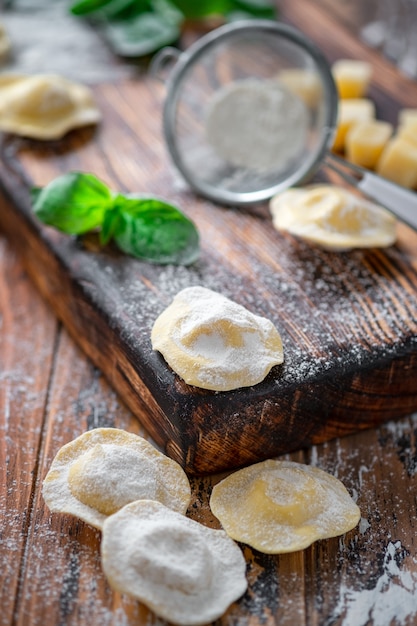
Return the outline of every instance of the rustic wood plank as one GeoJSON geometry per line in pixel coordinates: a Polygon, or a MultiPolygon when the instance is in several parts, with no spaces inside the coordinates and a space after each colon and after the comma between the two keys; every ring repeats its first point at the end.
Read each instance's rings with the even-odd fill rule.
{"type": "MultiPolygon", "coordinates": [[[[63,141],[46,144],[17,140],[6,143],[0,176],[4,191],[14,202],[0,217],[4,229],[21,253],[36,284],[89,357],[102,370],[133,412],[141,412],[144,426],[163,449],[191,472],[202,473],[219,471],[344,435],[411,412],[417,408],[417,391],[412,380],[417,371],[416,351],[417,235],[403,225],[399,229],[399,244],[385,251],[357,251],[341,254],[324,252],[273,231],[266,205],[253,210],[225,209],[198,198],[181,182],[169,161],[162,137],[160,114],[163,98],[149,76],[100,85],[94,90],[105,120],[95,133],[88,130],[71,133],[63,141]],[[194,219],[202,234],[202,255],[200,261],[190,268],[158,267],[125,257],[113,250],[93,251],[81,242],[42,227],[30,214],[29,183],[43,184],[71,168],[92,171],[116,189],[124,191],[148,191],[176,201],[194,219]],[[151,351],[149,336],[154,319],[181,288],[198,283],[219,291],[275,322],[283,337],[287,360],[256,387],[218,394],[188,387],[173,374],[159,355],[151,351]],[[411,376],[403,377],[405,367],[411,376]]],[[[390,64],[365,48],[311,2],[301,9],[284,3],[283,16],[307,31],[332,59],[343,53],[372,59],[376,69],[375,100],[388,117],[417,97],[417,86],[404,80],[390,64]]]]}
{"type": "Polygon", "coordinates": [[[326,623],[362,626],[371,623],[386,625],[394,623],[414,624],[417,614],[415,599],[417,583],[414,506],[413,502],[416,477],[415,468],[415,440],[416,414],[406,419],[381,425],[378,429],[351,436],[344,440],[325,444],[312,451],[309,461],[318,464],[337,476],[349,486],[351,493],[358,495],[358,503],[361,509],[362,519],[356,531],[341,539],[337,546],[335,541],[317,543],[312,550],[313,559],[309,573],[312,583],[311,596],[308,600],[310,613],[317,616],[310,623],[326,623]]]}
{"type": "MultiPolygon", "coordinates": [[[[28,212],[27,190],[12,186],[16,202],[27,211],[10,212],[4,226],[33,268],[32,277],[86,352],[107,375],[133,411],[140,404],[149,408],[144,424],[161,446],[190,470],[205,472],[234,466],[336,436],[412,411],[416,404],[415,391],[401,373],[402,367],[416,368],[411,346],[416,330],[415,308],[416,274],[412,267],[415,257],[412,242],[404,249],[402,242],[413,241],[414,234],[404,227],[399,245],[387,251],[356,252],[340,255],[323,252],[272,232],[266,211],[229,211],[194,198],[189,191],[180,192],[181,203],[204,232],[202,260],[192,268],[159,268],[106,251],[93,254],[69,238],[38,226],[28,212]],[[286,363],[257,388],[221,394],[193,390],[181,383],[150,348],[149,335],[153,320],[180,288],[200,283],[225,293],[275,322],[282,333],[287,351],[286,363]],[[287,423],[296,424],[302,421],[308,428],[287,428],[287,423]],[[323,388],[332,401],[322,406],[323,388]],[[232,431],[234,418],[238,435],[232,431]]],[[[103,129],[99,140],[78,146],[76,135],[71,160],[78,159],[82,169],[93,169],[100,156],[90,157],[97,147],[107,157],[101,163],[117,173],[117,187],[132,189],[134,168],[126,169],[123,162],[141,163],[143,147],[129,138],[121,153],[110,150],[117,141],[118,123],[103,129]]],[[[37,148],[33,154],[26,143],[22,160],[28,172],[33,163],[36,175],[42,163],[42,178],[35,177],[36,184],[74,166],[65,152],[63,164],[53,148],[37,148]]],[[[156,170],[147,162],[148,184],[153,194],[174,186],[169,169],[161,167],[156,170]]]]}
{"type": "Polygon", "coordinates": [[[97,427],[117,427],[144,435],[137,419],[120,403],[114,392],[103,379],[102,375],[84,356],[64,331],[57,346],[54,371],[51,381],[51,392],[43,432],[42,447],[39,460],[37,488],[33,501],[33,512],[28,529],[26,556],[21,575],[21,587],[18,599],[16,625],[42,626],[47,615],[49,624],[101,624],[106,625],[155,623],[155,618],[145,609],[132,600],[111,593],[101,569],[99,549],[101,533],[76,519],[65,515],[51,514],[45,505],[41,493],[41,483],[53,458],[60,447],[85,431],[97,427]]]}
{"type": "MultiPolygon", "coordinates": [[[[67,516],[49,515],[40,494],[40,484],[58,447],[90,427],[114,425],[140,434],[143,430],[96,370],[79,352],[65,332],[59,334],[55,320],[31,288],[8,245],[0,239],[0,356],[6,355],[7,384],[2,373],[0,389],[0,415],[9,428],[0,442],[0,473],[9,490],[0,496],[0,519],[14,523],[5,527],[7,540],[0,545],[2,626],[71,626],[154,626],[162,622],[138,603],[110,591],[102,575],[98,558],[99,532],[67,516]],[[11,465],[6,475],[4,461],[10,450],[11,465]],[[46,410],[46,389],[50,384],[50,400],[46,410]]],[[[274,557],[262,555],[244,547],[250,585],[248,593],[216,623],[225,626],[294,626],[366,626],[371,623],[387,626],[395,622],[411,626],[417,620],[417,550],[415,540],[416,439],[417,414],[323,444],[284,457],[317,465],[342,479],[361,507],[362,519],[358,528],[339,539],[321,541],[305,551],[274,557]]],[[[263,258],[273,259],[273,271],[259,289],[263,296],[271,291],[273,280],[290,292],[297,290],[317,304],[326,288],[337,302],[342,329],[331,333],[354,332],[343,315],[345,305],[365,309],[364,329],[371,345],[402,331],[402,320],[413,316],[415,288],[412,272],[417,272],[416,240],[406,228],[401,229],[400,246],[388,253],[354,253],[337,260],[320,252],[312,264],[308,248],[280,238],[279,255],[258,221],[265,215],[238,215],[226,210],[208,230],[221,251],[229,243],[222,233],[236,229],[236,244],[243,252],[248,234],[262,244],[263,258]],[[352,278],[348,271],[354,272],[355,293],[348,291],[352,278]],[[389,319],[381,315],[388,303],[392,310],[389,319]],[[328,280],[335,271],[341,280],[328,280]],[[295,273],[294,282],[288,279],[289,270],[295,273]]],[[[31,221],[25,213],[3,212],[3,223],[42,292],[58,296],[68,288],[68,302],[75,295],[83,305],[82,313],[69,307],[71,314],[87,320],[92,309],[83,292],[93,284],[87,272],[74,288],[74,281],[48,283],[48,271],[63,262],[58,250],[65,245],[82,265],[88,255],[80,253],[77,245],[45,230],[42,235],[54,244],[40,264],[32,265],[39,252],[31,221]],[[23,228],[23,240],[14,229],[23,228]]],[[[112,164],[97,154],[88,134],[77,134],[67,144],[43,148],[29,144],[20,148],[21,158],[32,178],[40,183],[78,163],[80,153],[105,178],[134,189],[136,166],[111,173],[112,164]]],[[[385,368],[371,386],[364,373],[353,375],[349,403],[365,412],[367,401],[364,385],[384,420],[389,418],[395,400],[386,384],[390,381],[385,368]]],[[[233,277],[243,263],[245,283],[260,285],[261,266],[242,254],[230,264],[230,284],[223,284],[224,277],[216,265],[222,255],[207,249],[213,256],[208,266],[213,275],[210,283],[235,292],[239,281],[233,277]]],[[[190,278],[185,270],[140,270],[130,275],[149,286],[158,275],[157,290],[149,289],[149,297],[157,293],[158,304],[144,303],[150,315],[172,294],[166,284],[172,280],[185,286],[190,278]]],[[[218,524],[207,506],[211,487],[222,475],[192,478],[193,500],[189,515],[215,528],[218,524]]],[[[196,199],[173,184],[176,178],[165,161],[158,178],[149,181],[156,194],[167,182],[192,213],[196,199]]],[[[389,374],[395,377],[395,367],[403,365],[396,390],[399,397],[410,393],[406,377],[415,375],[407,356],[402,364],[394,361],[389,374]]],[[[108,299],[112,300],[114,283],[129,270],[112,253],[108,299]]],[[[327,403],[334,403],[340,381],[326,381],[327,403]]],[[[301,3],[306,13],[306,29],[317,15],[308,3],[301,3]]],[[[210,207],[196,202],[198,220],[206,209],[210,218],[218,213],[210,207]]],[[[238,291],[244,301],[253,302],[256,289],[245,294],[242,285],[238,291]]],[[[115,355],[110,349],[102,371],[108,371],[115,355]]],[[[127,153],[147,152],[126,141],[127,153]]],[[[302,327],[293,328],[290,336],[301,342],[302,327]]],[[[128,377],[135,376],[134,364],[125,362],[128,377]]],[[[324,348],[318,339],[313,342],[314,355],[324,348]]],[[[334,435],[344,434],[336,419],[334,435]]],[[[130,392],[118,386],[121,396],[128,397],[130,392]]],[[[150,419],[136,409],[142,423],[150,419]]],[[[71,329],[69,311],[63,312],[71,329]]]]}
{"type": "Polygon", "coordinates": [[[19,570],[26,557],[26,537],[31,521],[34,493],[38,468],[38,457],[41,444],[43,418],[47,401],[48,383],[53,365],[54,350],[58,324],[53,313],[35,290],[16,255],[4,237],[0,236],[0,457],[0,589],[8,591],[2,594],[0,622],[6,624],[12,623],[15,600],[19,585],[19,570]]]}
{"type": "MultiPolygon", "coordinates": [[[[417,589],[417,551],[414,540],[415,524],[413,509],[416,474],[415,456],[417,415],[395,422],[390,422],[376,429],[313,447],[308,453],[295,453],[284,458],[314,464],[340,478],[361,506],[362,518],[358,527],[343,537],[318,542],[304,551],[278,556],[264,555],[242,545],[247,564],[249,589],[242,599],[233,605],[217,623],[226,626],[231,624],[251,626],[287,624],[312,625],[326,623],[363,626],[379,616],[379,624],[389,624],[394,620],[382,616],[381,610],[392,618],[401,616],[404,624],[412,624],[417,611],[414,600],[417,589]]],[[[123,622],[125,626],[159,624],[160,620],[138,603],[109,589],[102,573],[98,554],[100,538],[99,533],[69,516],[48,513],[38,491],[35,501],[17,625],[40,626],[47,613],[51,624],[74,626],[85,624],[115,626],[123,622]]],[[[71,370],[58,369],[55,381],[41,471],[45,472],[56,449],[88,426],[120,426],[136,432],[138,424],[119,404],[113,393],[64,335],[59,348],[59,359],[74,366],[71,370]]],[[[220,527],[207,506],[211,488],[224,474],[191,480],[193,495],[189,516],[212,527],[220,527]]]]}

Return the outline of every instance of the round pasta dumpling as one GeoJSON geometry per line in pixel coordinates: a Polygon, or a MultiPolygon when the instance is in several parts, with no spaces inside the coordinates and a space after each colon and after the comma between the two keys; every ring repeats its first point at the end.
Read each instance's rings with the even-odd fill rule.
{"type": "Polygon", "coordinates": [[[210,500],[211,510],[231,538],[249,545],[262,552],[272,554],[292,552],[306,548],[317,540],[341,535],[355,527],[360,519],[360,511],[342,483],[336,478],[316,467],[288,461],[267,460],[239,470],[230,475],[214,486],[210,500]]]}
{"type": "Polygon", "coordinates": [[[273,367],[283,362],[283,349],[281,337],[271,321],[263,317],[254,314],[241,305],[212,290],[199,286],[185,288],[177,294],[171,304],[162,312],[153,325],[151,336],[153,349],[160,352],[170,366],[187,384],[215,391],[226,391],[254,385],[262,381],[273,367]]]}
{"type": "Polygon", "coordinates": [[[335,185],[313,185],[307,187],[289,189],[271,199],[270,206],[274,227],[279,231],[286,231],[295,236],[330,250],[346,250],[354,248],[386,247],[394,244],[396,240],[396,218],[382,207],[374,203],[335,185]]]}
{"type": "Polygon", "coordinates": [[[94,124],[100,121],[101,117],[100,111],[94,101],[92,91],[86,86],[57,75],[42,74],[36,75],[7,74],[0,77],[0,130],[26,137],[43,140],[53,140],[62,138],[68,131],[83,126],[94,124]]]}
{"type": "Polygon", "coordinates": [[[116,428],[98,428],[83,434],[60,449],[53,461],[43,483],[43,497],[51,511],[71,514],[100,529],[105,519],[130,502],[140,499],[158,500],[181,514],[185,514],[191,498],[191,490],[189,480],[180,465],[160,452],[140,436],[116,428]]]}
{"type": "Polygon", "coordinates": [[[230,604],[242,596],[247,587],[245,559],[239,547],[224,531],[212,529],[174,511],[155,501],[139,500],[124,507],[104,522],[101,548],[102,568],[112,588],[138,599],[160,616],[170,622],[186,626],[210,623],[221,616],[230,604]]]}

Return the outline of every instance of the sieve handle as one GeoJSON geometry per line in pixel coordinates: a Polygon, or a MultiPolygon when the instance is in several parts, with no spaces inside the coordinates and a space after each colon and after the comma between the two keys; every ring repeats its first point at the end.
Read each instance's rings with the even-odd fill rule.
{"type": "Polygon", "coordinates": [[[165,84],[166,83],[170,73],[177,62],[181,54],[179,50],[173,47],[165,47],[158,52],[153,58],[150,67],[150,75],[154,78],[165,84]]]}
{"type": "Polygon", "coordinates": [[[393,213],[397,217],[402,220],[417,231],[417,194],[394,183],[374,174],[366,172],[362,179],[357,186],[361,191],[379,202],[393,213]]]}

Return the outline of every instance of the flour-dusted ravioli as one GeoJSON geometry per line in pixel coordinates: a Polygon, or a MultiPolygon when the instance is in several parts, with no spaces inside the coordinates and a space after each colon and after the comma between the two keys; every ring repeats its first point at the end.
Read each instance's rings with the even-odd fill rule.
{"type": "Polygon", "coordinates": [[[232,474],[214,486],[210,500],[211,510],[231,538],[247,544],[264,553],[274,554],[291,552],[303,549],[317,540],[341,535],[355,527],[360,519],[360,510],[348,493],[341,481],[322,470],[316,467],[288,461],[267,460],[242,469],[232,474]]]}
{"type": "Polygon", "coordinates": [[[247,587],[245,559],[239,547],[224,531],[211,529],[185,516],[179,514],[154,501],[139,500],[126,506],[104,522],[101,548],[102,566],[111,586],[119,592],[128,594],[138,599],[164,619],[182,626],[211,623],[223,614],[230,604],[242,596],[247,587]]]}
{"type": "Polygon", "coordinates": [[[31,138],[45,140],[59,139],[72,129],[87,125],[96,124],[101,118],[100,112],[94,101],[91,90],[86,86],[57,75],[42,74],[36,75],[6,74],[0,77],[0,130],[11,133],[31,138]]]}
{"type": "Polygon", "coordinates": [[[331,250],[345,250],[354,248],[386,247],[396,243],[396,220],[393,215],[380,206],[354,194],[341,187],[326,184],[288,190],[274,197],[269,204],[275,228],[281,231],[287,231],[296,236],[331,250]]]}
{"type": "Polygon", "coordinates": [[[188,384],[215,391],[225,391],[257,384],[264,379],[273,366],[283,362],[283,349],[280,335],[270,320],[256,315],[245,308],[220,294],[203,287],[197,286],[184,289],[177,294],[172,302],[155,321],[151,335],[152,349],[159,351],[173,370],[188,384]]]}
{"type": "Polygon", "coordinates": [[[6,29],[2,23],[0,23],[0,62],[4,60],[9,54],[11,47],[11,45],[9,37],[7,32],[6,29]]]}
{"type": "Polygon", "coordinates": [[[105,519],[130,502],[140,499],[158,500],[182,514],[186,513],[191,497],[191,490],[189,481],[184,471],[177,463],[160,452],[144,439],[138,435],[114,428],[98,428],[85,433],[61,448],[53,461],[43,484],[43,497],[51,511],[71,514],[100,529],[105,519]]]}

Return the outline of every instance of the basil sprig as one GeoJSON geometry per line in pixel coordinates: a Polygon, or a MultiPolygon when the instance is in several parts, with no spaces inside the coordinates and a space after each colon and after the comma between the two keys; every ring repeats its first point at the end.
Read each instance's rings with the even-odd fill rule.
{"type": "Polygon", "coordinates": [[[158,198],[127,195],[112,192],[106,185],[91,173],[71,172],[53,180],[45,188],[34,188],[32,192],[33,211],[41,221],[70,235],[80,235],[99,228],[101,244],[106,245],[111,239],[125,253],[153,263],[187,265],[195,261],[199,254],[199,235],[194,223],[176,207],[158,198]]]}
{"type": "Polygon", "coordinates": [[[221,16],[226,21],[251,18],[275,19],[277,15],[276,2],[272,0],[75,0],[69,10],[75,15],[93,17],[117,54],[128,57],[140,56],[152,53],[164,46],[174,44],[179,40],[182,28],[186,20],[204,19],[214,15],[221,16]]]}

